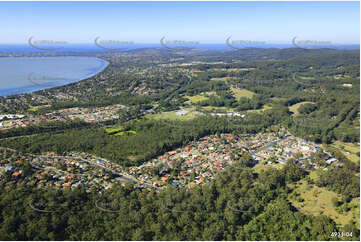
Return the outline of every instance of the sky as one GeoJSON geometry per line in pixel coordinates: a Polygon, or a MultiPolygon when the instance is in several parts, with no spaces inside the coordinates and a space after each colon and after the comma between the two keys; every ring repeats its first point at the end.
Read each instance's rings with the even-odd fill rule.
{"type": "Polygon", "coordinates": [[[202,44],[211,43],[224,43],[229,36],[234,40],[263,41],[267,43],[290,43],[293,37],[304,40],[326,41],[343,44],[358,44],[360,40],[360,2],[355,2],[0,2],[0,43],[26,43],[31,36],[40,40],[65,41],[69,43],[92,43],[97,36],[104,40],[129,41],[137,43],[158,43],[163,36],[168,40],[196,41],[202,44]]]}

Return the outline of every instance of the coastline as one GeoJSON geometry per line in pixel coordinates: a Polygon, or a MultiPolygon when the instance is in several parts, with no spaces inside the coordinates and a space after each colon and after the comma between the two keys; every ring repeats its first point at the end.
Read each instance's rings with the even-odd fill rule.
{"type": "MultiPolygon", "coordinates": [[[[47,85],[37,85],[35,84],[18,87],[4,89],[0,89],[0,98],[5,98],[9,96],[15,95],[28,94],[48,89],[64,86],[82,81],[92,77],[104,71],[109,64],[109,62],[101,58],[97,57],[75,56],[58,56],[61,58],[74,58],[72,57],[81,58],[91,58],[95,59],[100,63],[99,66],[86,69],[86,74],[71,80],[67,80],[67,82],[61,81],[55,81],[47,85]]],[[[50,58],[48,57],[25,57],[28,58],[50,58]]],[[[9,57],[12,58],[18,58],[16,57],[9,57]]],[[[51,57],[54,58],[59,58],[57,57],[51,57]]]]}

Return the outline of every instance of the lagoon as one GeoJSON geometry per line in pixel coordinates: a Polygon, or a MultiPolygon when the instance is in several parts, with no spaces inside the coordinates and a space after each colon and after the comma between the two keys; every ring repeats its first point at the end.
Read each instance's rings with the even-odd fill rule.
{"type": "Polygon", "coordinates": [[[99,58],[92,57],[62,56],[60,57],[0,57],[0,96],[6,96],[15,94],[28,93],[53,87],[65,85],[83,80],[92,76],[100,72],[106,68],[109,63],[99,58]]]}

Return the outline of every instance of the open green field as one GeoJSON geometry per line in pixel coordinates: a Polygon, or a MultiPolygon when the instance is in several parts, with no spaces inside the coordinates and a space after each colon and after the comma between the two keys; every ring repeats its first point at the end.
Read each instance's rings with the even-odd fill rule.
{"type": "Polygon", "coordinates": [[[322,171],[318,169],[319,170],[314,170],[310,172],[308,176],[314,181],[316,181],[318,178],[319,180],[320,174],[322,171]]]}
{"type": "Polygon", "coordinates": [[[123,127],[112,127],[110,128],[105,128],[105,131],[108,133],[120,132],[123,131],[123,127]]]}
{"type": "Polygon", "coordinates": [[[357,154],[357,152],[360,152],[360,148],[357,144],[341,142],[342,141],[337,141],[332,144],[332,145],[337,148],[350,160],[354,162],[360,162],[360,158],[357,154]]]}
{"type": "Polygon", "coordinates": [[[191,74],[191,76],[195,76],[194,77],[198,75],[200,73],[204,73],[205,71],[198,70],[194,70],[191,74]]]}
{"type": "Polygon", "coordinates": [[[307,102],[301,102],[293,105],[289,107],[289,110],[295,114],[292,115],[296,115],[295,116],[299,114],[298,109],[302,104],[308,104],[306,103],[314,104],[314,102],[309,102],[305,101],[307,102]]]}
{"type": "Polygon", "coordinates": [[[10,121],[3,121],[2,123],[4,127],[10,127],[11,126],[10,121]]]}
{"type": "Polygon", "coordinates": [[[268,165],[264,162],[261,162],[257,163],[252,169],[255,171],[253,172],[260,173],[261,171],[265,171],[269,169],[274,168],[280,169],[285,165],[283,165],[279,163],[274,164],[270,165],[268,165]]]}
{"type": "MultiPolygon", "coordinates": [[[[303,212],[312,214],[314,215],[323,214],[333,219],[337,224],[342,226],[346,225],[349,221],[353,220],[357,222],[357,226],[361,225],[360,224],[360,213],[359,198],[355,198],[348,204],[351,209],[347,212],[338,212],[332,202],[332,199],[336,198],[341,200],[342,196],[336,193],[317,186],[312,184],[308,184],[306,180],[304,179],[295,184],[289,186],[294,189],[294,193],[300,194],[298,198],[290,196],[289,195],[289,199],[294,206],[302,210],[303,212]]],[[[317,174],[313,174],[313,176],[317,176],[317,174]]]]}
{"type": "Polygon", "coordinates": [[[136,131],[131,130],[125,131],[124,132],[124,128],[118,124],[118,125],[113,126],[111,127],[105,128],[106,133],[109,134],[116,136],[130,135],[135,134],[136,134],[136,131]]]}
{"type": "Polygon", "coordinates": [[[27,110],[30,112],[35,112],[40,110],[44,108],[50,107],[50,105],[40,105],[38,106],[32,106],[27,110]]]}
{"type": "Polygon", "coordinates": [[[237,100],[238,100],[242,97],[250,98],[251,99],[255,94],[254,92],[244,89],[240,89],[232,87],[231,90],[233,92],[234,96],[236,99],[237,100]]]}
{"type": "Polygon", "coordinates": [[[264,105],[262,109],[252,110],[247,110],[247,112],[252,113],[260,113],[266,110],[272,109],[272,106],[268,105],[264,105]]]}
{"type": "Polygon", "coordinates": [[[232,77],[224,77],[220,78],[211,78],[211,81],[223,81],[227,83],[229,79],[232,79],[232,77]]]}
{"type": "Polygon", "coordinates": [[[360,148],[357,144],[349,143],[338,141],[334,142],[334,144],[338,146],[342,149],[343,149],[352,153],[355,153],[360,152],[360,148]]]}
{"type": "Polygon", "coordinates": [[[191,103],[195,103],[200,102],[206,100],[208,100],[208,98],[203,95],[197,95],[195,96],[185,96],[185,98],[188,98],[191,103]]]}
{"type": "Polygon", "coordinates": [[[275,102],[281,101],[285,101],[287,98],[274,97],[270,99],[273,101],[277,101],[275,102]]]}
{"type": "Polygon", "coordinates": [[[183,96],[188,99],[190,100],[185,102],[186,103],[191,103],[195,104],[202,101],[207,100],[208,100],[208,96],[211,95],[216,95],[216,93],[214,92],[205,92],[207,93],[203,93],[193,96],[183,96]]]}
{"type": "Polygon", "coordinates": [[[221,112],[231,111],[235,111],[235,109],[234,108],[226,107],[222,107],[206,106],[202,106],[201,108],[204,110],[208,111],[221,112]]]}
{"type": "Polygon", "coordinates": [[[120,136],[129,135],[136,134],[136,131],[131,130],[129,131],[122,131],[114,134],[114,136],[120,136]]]}
{"type": "Polygon", "coordinates": [[[217,71],[223,71],[232,72],[243,71],[247,71],[254,70],[257,68],[227,68],[229,69],[225,68],[212,68],[212,70],[217,71]]]}
{"type": "Polygon", "coordinates": [[[146,118],[158,120],[162,119],[177,120],[190,120],[194,118],[199,114],[198,112],[191,109],[183,109],[187,112],[183,115],[179,115],[179,113],[178,113],[180,110],[168,112],[164,112],[155,114],[149,114],[145,115],[146,118]]]}

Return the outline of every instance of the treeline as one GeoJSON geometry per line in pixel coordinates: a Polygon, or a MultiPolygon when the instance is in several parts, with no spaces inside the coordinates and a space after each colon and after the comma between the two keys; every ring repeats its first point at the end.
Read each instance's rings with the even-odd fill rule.
{"type": "Polygon", "coordinates": [[[216,91],[216,95],[210,95],[207,101],[200,101],[197,105],[235,108],[240,111],[259,109],[265,104],[280,105],[288,107],[301,102],[313,102],[299,106],[299,114],[293,115],[289,111],[289,118],[285,118],[283,124],[287,124],[294,134],[321,143],[330,143],[336,140],[347,142],[359,142],[359,102],[360,94],[359,51],[336,51],[324,50],[323,52],[311,51],[307,55],[291,58],[287,60],[258,61],[245,63],[229,63],[213,65],[206,64],[197,66],[197,68],[206,72],[197,74],[197,78],[203,82],[202,88],[192,94],[209,91],[216,91]],[[256,93],[252,98],[242,98],[236,101],[230,92],[230,86],[247,89],[256,93]],[[230,77],[223,81],[224,85],[228,86],[227,90],[210,89],[209,84],[216,81],[211,79],[220,77],[230,77]],[[343,87],[343,83],[352,84],[352,87],[343,87]]]}
{"type": "Polygon", "coordinates": [[[360,174],[360,165],[353,162],[347,159],[344,154],[335,148],[329,146],[327,148],[332,154],[334,156],[342,163],[342,167],[338,167],[322,172],[318,181],[317,182],[317,186],[325,187],[333,191],[346,197],[347,201],[360,196],[360,178],[355,174],[360,174]]]}
{"type": "MultiPolygon", "coordinates": [[[[59,122],[61,121],[53,122],[46,122],[35,125],[30,125],[23,127],[14,128],[0,131],[0,139],[13,138],[23,136],[41,134],[48,134],[62,132],[66,130],[80,128],[87,128],[114,124],[119,122],[123,119],[119,118],[119,119],[104,121],[97,123],[88,123],[78,119],[66,122],[59,122]]],[[[0,143],[1,145],[1,140],[0,143]]]]}
{"type": "Polygon", "coordinates": [[[93,127],[91,126],[86,129],[70,129],[58,134],[43,134],[35,136],[4,140],[1,141],[1,146],[12,148],[29,153],[39,153],[47,151],[53,151],[59,154],[71,151],[88,152],[107,159],[127,165],[133,165],[140,164],[159,155],[210,134],[221,133],[249,133],[264,132],[266,128],[279,122],[282,117],[279,112],[270,112],[264,115],[252,114],[248,115],[247,118],[235,118],[231,120],[224,117],[201,116],[190,121],[148,120],[133,121],[126,124],[126,130],[134,130],[135,134],[128,133],[123,136],[108,135],[102,127],[93,127]]]}
{"type": "Polygon", "coordinates": [[[39,190],[22,187],[18,188],[1,186],[0,201],[0,240],[7,240],[339,240],[343,238],[330,236],[332,232],[345,231],[352,232],[352,236],[345,239],[359,241],[359,231],[354,224],[349,224],[342,228],[337,227],[334,221],[323,215],[314,216],[301,213],[286,200],[289,191],[285,183],[302,178],[302,176],[295,177],[289,173],[291,169],[278,170],[273,168],[257,175],[245,170],[241,170],[229,167],[217,175],[214,181],[207,185],[198,186],[189,190],[180,189],[169,187],[159,193],[145,190],[135,190],[131,185],[121,186],[117,185],[103,194],[87,193],[80,187],[70,190],[39,190]]]}
{"type": "Polygon", "coordinates": [[[300,136],[309,139],[318,143],[323,143],[328,144],[335,140],[339,140],[343,142],[359,142],[359,130],[355,121],[359,122],[358,116],[359,112],[359,106],[358,102],[346,103],[335,100],[331,100],[320,105],[310,104],[301,105],[299,109],[300,115],[292,117],[288,123],[289,130],[297,136],[300,136]]]}
{"type": "Polygon", "coordinates": [[[0,131],[0,138],[3,139],[12,137],[21,136],[31,135],[45,133],[51,133],[61,131],[67,129],[77,128],[90,126],[90,124],[83,122],[79,120],[74,120],[76,121],[66,122],[45,122],[38,125],[29,125],[25,127],[21,127],[4,130],[0,131]]]}
{"type": "Polygon", "coordinates": [[[335,191],[335,192],[343,195],[348,198],[354,198],[360,196],[360,181],[358,177],[351,172],[346,168],[338,168],[334,169],[330,169],[329,171],[321,173],[321,175],[317,183],[318,186],[322,187],[326,187],[330,190],[335,191]]]}

